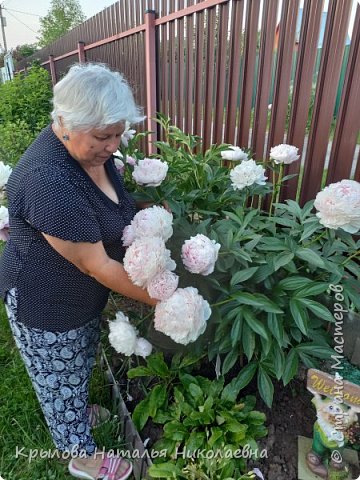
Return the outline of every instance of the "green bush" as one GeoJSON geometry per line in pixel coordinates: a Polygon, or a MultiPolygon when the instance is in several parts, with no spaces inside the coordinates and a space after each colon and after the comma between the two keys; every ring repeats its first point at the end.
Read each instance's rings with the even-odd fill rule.
{"type": "Polygon", "coordinates": [[[7,164],[14,166],[21,156],[37,135],[50,121],[50,117],[52,90],[49,74],[44,68],[34,65],[27,74],[19,74],[13,80],[0,85],[0,160],[7,164]]]}
{"type": "Polygon", "coordinates": [[[21,120],[17,120],[14,122],[7,122],[3,124],[0,124],[0,161],[12,166],[15,166],[20,157],[34,139],[36,135],[29,127],[25,121],[21,120]]]}
{"type": "Polygon", "coordinates": [[[0,85],[0,123],[5,124],[9,122],[24,121],[28,126],[32,132],[36,133],[49,123],[50,118],[52,90],[49,73],[43,68],[35,65],[26,74],[22,73],[15,76],[13,80],[0,85]]]}
{"type": "Polygon", "coordinates": [[[273,402],[274,382],[281,381],[285,386],[294,378],[301,363],[308,367],[316,367],[321,359],[330,359],[334,352],[329,331],[335,320],[331,310],[336,300],[330,286],[339,284],[343,287],[344,309],[355,310],[360,308],[358,291],[360,274],[358,259],[360,255],[360,240],[340,229],[326,229],[313,211],[313,200],[302,206],[292,200],[280,203],[280,185],[292,176],[282,176],[281,166],[267,163],[269,171],[277,180],[275,184],[253,185],[236,192],[231,186],[229,176],[232,167],[224,166],[220,154],[228,145],[214,145],[204,152],[199,138],[184,133],[176,127],[170,126],[167,119],[160,117],[165,141],[156,143],[162,157],[169,165],[167,177],[158,188],[136,186],[125,168],[125,178],[130,188],[135,188],[138,199],[157,202],[167,200],[175,216],[173,237],[167,243],[177,264],[177,272],[180,276],[180,286],[195,285],[212,306],[212,315],[205,334],[190,348],[194,351],[207,340],[209,360],[222,358],[221,373],[226,376],[232,369],[239,374],[232,381],[232,385],[239,390],[247,386],[252,379],[256,379],[260,395],[269,407],[273,402]],[[206,277],[185,273],[179,254],[184,240],[198,234],[204,234],[221,245],[214,273],[206,277]],[[270,212],[264,206],[267,201],[271,205],[270,212]]]}

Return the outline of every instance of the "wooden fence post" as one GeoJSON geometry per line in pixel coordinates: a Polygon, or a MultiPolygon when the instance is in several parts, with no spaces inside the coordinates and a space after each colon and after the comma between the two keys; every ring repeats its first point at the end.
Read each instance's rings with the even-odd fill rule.
{"type": "Polygon", "coordinates": [[[84,48],[85,44],[83,41],[79,41],[78,44],[78,51],[79,63],[85,63],[86,61],[85,52],[84,48]]]}
{"type": "Polygon", "coordinates": [[[57,80],[56,77],[56,72],[54,59],[54,55],[49,55],[49,60],[50,70],[52,82],[53,85],[55,85],[57,80]]]}
{"type": "Polygon", "coordinates": [[[157,88],[156,87],[156,59],[155,36],[155,11],[151,10],[147,10],[145,13],[145,56],[146,78],[146,102],[147,110],[146,108],[147,120],[147,129],[151,132],[148,137],[148,153],[152,154],[156,152],[156,148],[153,143],[157,138],[157,125],[155,121],[157,100],[156,95],[157,88]]]}

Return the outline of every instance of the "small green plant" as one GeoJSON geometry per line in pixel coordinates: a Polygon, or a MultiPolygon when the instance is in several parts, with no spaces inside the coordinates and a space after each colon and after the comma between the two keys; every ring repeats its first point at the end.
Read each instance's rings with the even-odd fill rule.
{"type": "Polygon", "coordinates": [[[163,360],[161,354],[157,353],[147,357],[147,366],[130,369],[127,375],[131,378],[155,375],[160,381],[154,386],[145,399],[136,406],[133,415],[134,424],[141,430],[151,416],[153,423],[163,425],[163,436],[153,447],[155,466],[149,472],[157,478],[173,478],[163,476],[169,474],[168,461],[172,466],[172,473],[176,465],[176,478],[189,478],[181,471],[189,462],[189,458],[208,458],[210,452],[212,458],[226,458],[231,467],[226,467],[226,477],[212,477],[216,478],[227,478],[235,472],[239,475],[246,468],[246,458],[259,455],[259,451],[256,440],[266,435],[268,430],[264,427],[265,415],[255,410],[255,397],[249,396],[237,401],[239,390],[231,384],[225,385],[224,378],[210,380],[204,377],[191,375],[184,370],[194,365],[194,359],[188,356],[181,359],[180,354],[174,357],[170,369],[163,360]]]}
{"type": "Polygon", "coordinates": [[[138,430],[142,430],[149,418],[150,417],[155,417],[159,408],[161,407],[172,392],[174,384],[178,383],[178,376],[180,372],[185,372],[195,366],[204,355],[188,355],[184,356],[177,354],[172,357],[170,366],[167,365],[161,352],[158,352],[151,355],[146,358],[146,366],[139,366],[128,370],[127,375],[129,379],[141,377],[146,377],[151,378],[151,391],[147,394],[146,398],[138,403],[134,410],[132,417],[134,423],[138,430]]]}
{"type": "Polygon", "coordinates": [[[52,91],[51,83],[49,73],[43,68],[34,64],[26,74],[19,74],[11,81],[0,85],[0,96],[2,100],[0,106],[0,123],[15,122],[19,120],[24,121],[32,132],[37,132],[49,123],[50,118],[52,91]]]}

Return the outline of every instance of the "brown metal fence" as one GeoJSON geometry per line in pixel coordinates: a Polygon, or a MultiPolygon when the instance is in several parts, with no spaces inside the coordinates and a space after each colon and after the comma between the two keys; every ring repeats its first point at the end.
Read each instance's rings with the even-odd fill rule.
{"type": "MultiPolygon", "coordinates": [[[[137,102],[144,106],[148,118],[146,127],[154,131],[150,141],[156,139],[156,126],[152,119],[157,111],[169,116],[173,124],[204,139],[204,144],[225,142],[252,149],[257,160],[268,158],[270,147],[284,142],[296,145],[302,154],[302,161],[288,167],[288,173],[298,173],[299,177],[290,181],[285,198],[300,198],[302,203],[314,197],[323,184],[350,177],[360,181],[360,166],[358,141],[360,125],[360,5],[357,6],[338,115],[334,120],[334,109],[344,57],[345,43],[353,0],[329,0],[325,31],[321,33],[323,12],[323,0],[303,0],[301,23],[299,27],[300,1],[295,0],[120,0],[88,20],[51,45],[26,60],[28,64],[35,57],[52,72],[53,82],[57,81],[75,61],[101,61],[122,72],[133,88],[137,102]],[[314,70],[321,35],[323,35],[320,68],[314,85],[314,70]],[[327,151],[330,139],[333,147],[327,151]],[[269,111],[269,98],[273,103],[269,111]]],[[[154,147],[150,142],[147,147],[149,153],[154,153],[154,147]]],[[[23,61],[16,67],[23,70],[27,64],[23,61]]]]}

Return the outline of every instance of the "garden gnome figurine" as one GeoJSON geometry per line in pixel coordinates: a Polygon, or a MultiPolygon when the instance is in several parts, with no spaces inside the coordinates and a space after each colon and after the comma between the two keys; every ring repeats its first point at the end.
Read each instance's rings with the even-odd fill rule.
{"type": "MultiPolygon", "coordinates": [[[[346,405],[345,402],[335,395],[329,397],[321,395],[308,381],[308,389],[313,393],[314,397],[312,401],[316,407],[317,419],[314,425],[312,449],[306,456],[307,465],[311,472],[320,477],[329,480],[344,480],[349,478],[349,470],[347,466],[343,461],[343,451],[347,438],[346,433],[350,425],[357,421],[357,414],[358,408],[346,405]]],[[[324,385],[326,388],[326,394],[330,396],[331,387],[318,381],[318,385],[324,385]]],[[[321,375],[327,375],[322,372],[317,372],[321,375]]],[[[331,380],[334,377],[328,376],[331,380]]]]}

